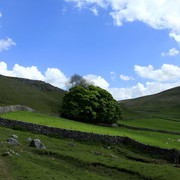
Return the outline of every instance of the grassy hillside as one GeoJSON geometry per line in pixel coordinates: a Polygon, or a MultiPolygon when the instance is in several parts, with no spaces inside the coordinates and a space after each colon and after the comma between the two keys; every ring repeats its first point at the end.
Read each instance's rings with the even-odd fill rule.
{"type": "Polygon", "coordinates": [[[109,146],[98,143],[71,141],[76,147],[69,146],[70,139],[59,139],[29,132],[19,131],[0,127],[0,179],[18,180],[22,179],[35,180],[33,179],[46,180],[52,179],[57,180],[61,179],[64,180],[72,180],[77,179],[81,180],[88,179],[92,180],[93,179],[101,180],[120,179],[126,180],[130,179],[137,180],[145,179],[158,180],[177,180],[180,176],[180,172],[177,166],[159,158],[134,150],[124,146],[109,146]],[[36,149],[28,146],[30,142],[26,139],[30,137],[33,139],[40,139],[45,145],[47,149],[46,150],[36,149]],[[11,145],[4,143],[12,134],[16,134],[19,138],[17,139],[20,145],[11,145]],[[6,152],[12,152],[12,151],[16,152],[9,155],[6,152]]]}
{"type": "Polygon", "coordinates": [[[170,89],[157,94],[151,95],[133,99],[121,101],[119,102],[121,106],[123,106],[127,108],[129,108],[136,111],[136,112],[145,113],[157,114],[162,114],[166,116],[178,118],[180,117],[180,110],[179,112],[180,106],[180,87],[175,87],[177,88],[170,89]]]}
{"type": "MultiPolygon", "coordinates": [[[[165,148],[167,148],[172,149],[170,148],[180,149],[179,135],[175,135],[163,133],[153,132],[149,131],[135,130],[119,127],[106,127],[89,124],[84,123],[70,120],[51,116],[37,113],[18,111],[20,112],[12,112],[5,114],[1,115],[1,117],[29,122],[48,126],[81,131],[101,134],[112,135],[126,136],[136,140],[145,144],[153,145],[165,148]]],[[[144,120],[144,124],[138,126],[144,127],[148,126],[148,128],[173,131],[174,132],[180,132],[180,129],[176,122],[161,120],[160,123],[158,121],[152,119],[153,123],[152,124],[147,121],[149,120],[144,120]],[[162,126],[159,124],[163,124],[162,126]]],[[[136,128],[138,125],[137,124],[136,122],[136,128]]],[[[126,123],[126,121],[123,122],[126,123]]]]}
{"type": "Polygon", "coordinates": [[[36,81],[24,79],[8,77],[0,75],[0,106],[15,105],[17,104],[24,105],[28,106],[38,111],[42,112],[58,114],[61,107],[63,95],[66,92],[49,84],[45,83],[41,81],[36,81]]]}

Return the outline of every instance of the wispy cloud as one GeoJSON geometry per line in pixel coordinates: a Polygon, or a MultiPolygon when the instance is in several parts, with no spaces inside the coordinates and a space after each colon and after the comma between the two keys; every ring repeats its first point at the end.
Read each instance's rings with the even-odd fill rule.
{"type": "Polygon", "coordinates": [[[90,9],[93,13],[96,17],[97,16],[100,14],[98,14],[98,10],[94,7],[90,8],[90,9]]]}
{"type": "Polygon", "coordinates": [[[125,81],[134,80],[134,78],[130,76],[128,76],[121,74],[120,77],[120,79],[125,81]]]}
{"type": "Polygon", "coordinates": [[[179,54],[179,51],[175,48],[170,49],[168,52],[162,52],[161,55],[164,56],[174,56],[179,54]]]}
{"type": "Polygon", "coordinates": [[[142,22],[156,29],[169,29],[169,35],[174,38],[177,42],[180,42],[180,1],[178,0],[169,1],[167,0],[112,0],[64,0],[67,2],[73,2],[75,3],[77,7],[84,8],[82,7],[87,8],[94,7],[94,6],[102,8],[108,11],[108,12],[113,19],[115,25],[120,26],[127,22],[131,22],[138,21],[142,22]]]}
{"type": "Polygon", "coordinates": [[[112,81],[116,81],[116,73],[114,72],[110,72],[111,78],[112,81]]]}
{"type": "Polygon", "coordinates": [[[0,52],[4,50],[7,50],[12,46],[16,45],[15,41],[14,43],[13,40],[11,38],[7,38],[7,40],[3,39],[0,40],[0,52]]]}

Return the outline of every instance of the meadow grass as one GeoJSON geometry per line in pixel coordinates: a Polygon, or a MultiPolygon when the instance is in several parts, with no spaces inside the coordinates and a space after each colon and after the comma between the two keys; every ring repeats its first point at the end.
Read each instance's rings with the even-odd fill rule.
{"type": "Polygon", "coordinates": [[[30,132],[19,131],[0,127],[0,179],[10,179],[14,180],[25,179],[34,179],[47,180],[52,179],[57,180],[72,179],[98,179],[102,180],[115,179],[121,179],[125,180],[132,179],[134,180],[139,179],[156,179],[161,180],[178,179],[180,176],[179,168],[168,162],[157,157],[152,157],[151,155],[142,153],[124,146],[109,146],[93,142],[82,142],[66,139],[58,139],[30,132]],[[26,139],[30,137],[33,139],[40,139],[45,145],[47,149],[46,150],[36,149],[28,146],[30,142],[26,139]],[[4,143],[6,139],[12,136],[12,134],[17,134],[20,145],[11,145],[4,143]],[[6,152],[12,150],[21,155],[12,154],[12,156],[5,156],[6,152]],[[75,148],[68,145],[70,141],[76,145],[75,148]],[[116,156],[117,158],[112,157],[112,155],[116,156]]]}
{"type": "Polygon", "coordinates": [[[179,132],[180,134],[180,121],[178,122],[176,122],[168,120],[157,118],[146,118],[142,119],[127,119],[118,121],[120,124],[136,127],[148,128],[157,130],[161,130],[175,132],[179,132]]]}
{"type": "MultiPolygon", "coordinates": [[[[120,127],[106,127],[89,124],[75,121],[62,118],[36,113],[21,111],[17,112],[10,112],[6,114],[1,115],[1,117],[7,118],[9,119],[20,120],[25,122],[29,122],[48,126],[61,128],[75,130],[94,133],[110,135],[125,136],[129,137],[143,143],[171,149],[171,148],[175,148],[180,150],[180,143],[178,140],[180,137],[179,135],[175,135],[155,132],[138,130],[133,130],[120,127]]],[[[157,123],[158,125],[158,120],[157,123]]]]}

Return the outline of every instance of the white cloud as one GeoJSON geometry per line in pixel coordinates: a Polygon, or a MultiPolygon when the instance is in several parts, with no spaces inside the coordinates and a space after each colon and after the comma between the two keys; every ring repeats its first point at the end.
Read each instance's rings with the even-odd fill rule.
{"type": "Polygon", "coordinates": [[[180,1],[178,0],[125,0],[66,0],[64,1],[71,2],[75,2],[78,7],[86,7],[84,8],[95,6],[103,8],[109,11],[110,9],[110,14],[114,20],[114,24],[120,27],[123,23],[128,22],[139,21],[144,23],[147,24],[153,28],[158,29],[169,29],[170,31],[170,35],[172,38],[173,36],[176,41],[180,42],[180,1]]]}
{"type": "Polygon", "coordinates": [[[136,83],[138,84],[129,88],[109,88],[109,90],[108,90],[113,96],[116,100],[118,100],[129,99],[138,97],[142,96],[149,95],[161,92],[162,91],[175,87],[180,86],[180,81],[178,81],[174,83],[170,83],[152,82],[148,82],[144,85],[140,83],[136,83]]]}
{"type": "Polygon", "coordinates": [[[96,8],[94,7],[90,8],[90,9],[96,17],[97,15],[98,17],[98,12],[96,8]]]}
{"type": "MultiPolygon", "coordinates": [[[[83,77],[92,82],[97,86],[99,86],[104,89],[105,89],[111,93],[116,100],[128,99],[156,93],[160,92],[167,89],[175,87],[180,86],[180,80],[177,81],[172,83],[163,83],[159,81],[153,82],[146,82],[145,84],[139,83],[138,83],[134,86],[127,88],[110,88],[110,85],[103,77],[91,74],[88,75],[83,77]]],[[[64,88],[68,79],[59,69],[55,68],[47,68],[44,75],[39,71],[37,67],[34,66],[30,67],[24,67],[17,64],[16,63],[12,69],[13,70],[8,70],[7,65],[4,61],[0,62],[0,74],[8,76],[25,78],[37,80],[41,80],[51,84],[60,88],[64,88]]],[[[154,68],[152,66],[147,66],[147,70],[149,67],[150,71],[154,68]]],[[[172,70],[177,66],[170,65],[168,66],[172,66],[172,70]]],[[[177,67],[178,72],[179,71],[180,67],[177,67]]],[[[143,74],[139,75],[143,77],[143,74]]],[[[161,70],[163,69],[162,67],[161,70]]]]}
{"type": "Polygon", "coordinates": [[[65,88],[66,84],[66,83],[68,80],[68,79],[59,69],[55,68],[48,68],[46,72],[45,71],[45,76],[46,80],[45,81],[53,85],[61,88],[65,88]]]}
{"type": "Polygon", "coordinates": [[[161,55],[164,56],[174,56],[179,54],[179,51],[175,48],[173,48],[168,51],[170,52],[165,53],[167,52],[162,52],[161,55]]]}
{"type": "Polygon", "coordinates": [[[86,76],[83,76],[85,79],[91,82],[95,85],[107,90],[109,86],[109,84],[105,79],[100,76],[95,75],[91,74],[90,74],[86,76]]]}
{"type": "Polygon", "coordinates": [[[26,67],[21,66],[17,64],[15,64],[12,70],[8,70],[7,68],[7,64],[4,62],[0,62],[0,74],[7,76],[16,77],[31,79],[36,80],[41,80],[51,84],[60,88],[64,88],[65,86],[65,84],[68,79],[59,69],[55,68],[48,68],[45,73],[45,75],[44,75],[40,72],[36,66],[26,67]]]}
{"type": "Polygon", "coordinates": [[[160,69],[154,70],[153,66],[151,65],[150,65],[146,67],[135,65],[134,69],[135,71],[140,77],[150,79],[157,81],[172,81],[176,80],[180,78],[180,67],[173,65],[167,64],[163,64],[160,69]]]}
{"type": "Polygon", "coordinates": [[[13,40],[11,38],[7,38],[7,40],[1,39],[0,42],[0,52],[3,50],[7,50],[11,47],[10,46],[16,45],[15,41],[14,43],[13,40]]]}
{"type": "Polygon", "coordinates": [[[2,17],[2,13],[0,11],[0,17],[2,17]]]}
{"type": "Polygon", "coordinates": [[[120,77],[120,79],[125,81],[134,80],[134,78],[130,76],[128,76],[121,74],[120,77]]]}
{"type": "Polygon", "coordinates": [[[179,44],[180,42],[180,32],[178,35],[175,33],[170,33],[169,36],[174,38],[179,44]]]}

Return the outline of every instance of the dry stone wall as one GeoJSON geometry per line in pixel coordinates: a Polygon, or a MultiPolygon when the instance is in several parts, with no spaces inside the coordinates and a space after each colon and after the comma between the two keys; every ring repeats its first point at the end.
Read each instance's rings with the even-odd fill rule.
{"type": "Polygon", "coordinates": [[[11,105],[9,106],[0,107],[0,114],[9,113],[7,112],[21,111],[38,112],[33,109],[29,107],[21,105],[11,105]]]}
{"type": "Polygon", "coordinates": [[[180,163],[180,151],[179,151],[175,149],[167,149],[154,146],[147,145],[127,137],[115,136],[97,134],[84,132],[59,128],[48,127],[48,126],[34,124],[15,120],[11,120],[3,118],[0,118],[0,126],[8,127],[9,128],[13,128],[17,127],[24,128],[31,131],[42,134],[57,134],[65,138],[75,139],[79,140],[96,141],[103,143],[110,144],[114,144],[119,145],[123,144],[131,146],[139,150],[149,153],[157,155],[165,159],[178,164],[180,163]]]}

